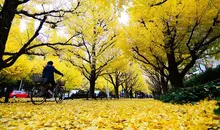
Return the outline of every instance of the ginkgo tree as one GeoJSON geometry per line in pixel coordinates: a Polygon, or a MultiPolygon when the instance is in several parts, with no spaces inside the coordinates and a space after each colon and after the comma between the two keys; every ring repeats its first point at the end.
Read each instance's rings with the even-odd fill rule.
{"type": "Polygon", "coordinates": [[[183,81],[184,77],[189,70],[193,67],[197,60],[207,55],[212,55],[219,54],[220,30],[220,0],[169,0],[162,1],[158,0],[153,1],[139,0],[133,0],[131,5],[132,5],[129,9],[129,13],[131,17],[131,21],[130,26],[127,30],[127,42],[131,49],[133,53],[133,57],[143,65],[147,65],[149,69],[154,69],[155,71],[166,79],[170,81],[172,87],[177,88],[183,87],[183,81]]]}
{"type": "Polygon", "coordinates": [[[7,81],[12,80],[20,80],[25,77],[26,77],[29,72],[30,74],[31,69],[32,68],[28,66],[31,64],[22,64],[26,61],[28,61],[28,57],[24,56],[22,56],[14,65],[5,69],[0,72],[0,82],[1,84],[7,81]]]}
{"type": "Polygon", "coordinates": [[[73,32],[80,32],[79,37],[75,38],[73,42],[81,46],[78,47],[68,48],[68,52],[67,50],[64,56],[63,54],[63,59],[67,60],[74,66],[78,67],[84,77],[88,80],[90,85],[89,89],[89,93],[90,97],[94,97],[94,93],[96,81],[98,77],[103,75],[107,72],[105,70],[114,59],[117,55],[117,54],[114,48],[117,35],[116,32],[117,15],[114,7],[112,3],[104,0],[93,0],[89,1],[82,1],[84,9],[80,12],[84,12],[84,15],[77,19],[74,16],[66,21],[67,28],[70,34],[73,32]]]}
{"type": "Polygon", "coordinates": [[[106,72],[108,72],[107,74],[103,76],[107,82],[109,82],[114,88],[114,92],[115,96],[113,97],[118,98],[119,98],[119,87],[124,83],[125,79],[125,74],[128,69],[127,69],[129,62],[128,60],[119,49],[118,52],[117,52],[119,56],[116,58],[115,59],[113,63],[107,68],[106,72]],[[120,61],[120,64],[117,62],[120,61]]]}
{"type": "MultiPolygon", "coordinates": [[[[65,4],[54,6],[53,7],[54,2],[53,1],[49,1],[45,2],[44,0],[40,1],[35,0],[29,1],[31,0],[1,0],[0,7],[0,71],[4,68],[11,66],[15,63],[20,56],[24,54],[33,55],[44,55],[41,53],[37,53],[33,50],[37,47],[44,46],[65,45],[73,45],[68,40],[64,42],[61,42],[57,41],[54,43],[47,42],[45,43],[41,40],[37,42],[36,41],[43,29],[43,27],[48,27],[55,28],[60,25],[64,18],[64,17],[67,13],[76,14],[78,15],[80,13],[76,11],[80,6],[80,1],[76,1],[72,2],[72,6],[71,7],[67,6],[64,6],[65,4]],[[6,47],[8,44],[10,40],[9,38],[11,34],[11,31],[12,27],[15,27],[20,25],[18,23],[17,26],[15,21],[18,19],[21,20],[27,19],[28,20],[32,19],[36,21],[38,21],[38,26],[34,29],[33,33],[28,33],[28,38],[25,40],[23,40],[20,47],[13,51],[6,51],[6,47]],[[37,43],[33,44],[34,40],[37,43]],[[36,7],[36,9],[34,8],[32,7],[36,7]]],[[[78,35],[76,32],[74,35],[70,37],[70,39],[78,35]]]]}

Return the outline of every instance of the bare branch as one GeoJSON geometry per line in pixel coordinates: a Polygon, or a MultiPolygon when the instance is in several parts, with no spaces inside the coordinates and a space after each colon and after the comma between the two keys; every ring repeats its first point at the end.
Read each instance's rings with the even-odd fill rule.
{"type": "MultiPolygon", "coordinates": [[[[25,52],[22,54],[31,55],[44,56],[46,54],[44,53],[39,53],[31,51],[32,52],[25,52]]],[[[18,53],[6,52],[5,51],[4,55],[12,56],[17,54],[18,53]]]]}
{"type": "Polygon", "coordinates": [[[97,53],[97,56],[101,55],[104,51],[105,52],[106,49],[114,47],[115,46],[114,42],[116,41],[113,41],[108,44],[103,43],[102,46],[97,53]]]}
{"type": "Polygon", "coordinates": [[[210,55],[208,56],[212,55],[215,55],[220,53],[220,50],[216,50],[218,51],[206,53],[205,55],[210,55]]]}
{"type": "Polygon", "coordinates": [[[24,1],[20,0],[19,0],[19,4],[23,4],[28,2],[29,1],[31,0],[22,0],[24,1]]]}
{"type": "Polygon", "coordinates": [[[85,78],[86,76],[86,79],[90,80],[90,74],[87,70],[87,75],[84,70],[86,70],[85,66],[81,66],[77,64],[72,60],[68,59],[63,59],[65,60],[72,64],[74,66],[80,69],[80,70],[84,76],[85,78]]]}
{"type": "Polygon", "coordinates": [[[150,7],[159,6],[163,4],[169,0],[163,0],[163,1],[153,4],[150,5],[150,7]]]}
{"type": "Polygon", "coordinates": [[[77,58],[82,59],[82,60],[88,62],[86,63],[91,63],[91,62],[79,54],[74,51],[69,50],[69,52],[76,56],[77,58]]]}
{"type": "Polygon", "coordinates": [[[158,63],[158,66],[162,66],[164,69],[168,69],[168,68],[163,61],[161,57],[160,57],[155,54],[154,55],[153,48],[150,47],[149,49],[152,55],[158,63]]]}
{"type": "MultiPolygon", "coordinates": [[[[41,17],[41,16],[46,17],[44,16],[56,18],[60,18],[60,20],[50,21],[46,20],[45,23],[52,24],[52,28],[55,28],[56,27],[58,23],[62,22],[61,17],[62,19],[66,12],[67,13],[71,13],[73,14],[77,9],[78,7],[79,9],[80,4],[79,0],[75,8],[71,10],[66,10],[62,9],[56,10],[45,11],[38,13],[31,13],[25,10],[20,10],[15,12],[15,13],[20,15],[24,15],[31,18],[41,21],[44,20],[41,17]]],[[[25,1],[21,2],[21,4],[28,2],[30,0],[23,0],[25,1]]]]}
{"type": "Polygon", "coordinates": [[[113,56],[109,59],[103,64],[98,68],[96,69],[97,73],[97,76],[100,76],[101,72],[103,71],[104,67],[108,65],[108,63],[112,61],[115,57],[113,56]]]}
{"type": "Polygon", "coordinates": [[[133,47],[132,49],[136,54],[142,58],[142,59],[139,58],[134,56],[134,58],[141,62],[145,64],[149,64],[150,65],[154,68],[157,69],[157,67],[152,63],[144,56],[139,52],[139,48],[136,46],[137,47],[133,47]]]}
{"type": "Polygon", "coordinates": [[[81,34],[78,33],[69,38],[66,42],[62,43],[63,42],[51,43],[43,43],[30,46],[24,50],[28,51],[34,48],[44,46],[59,46],[57,45],[64,46],[76,46],[77,47],[82,46],[78,44],[78,45],[70,43],[68,43],[72,38],[77,36],[81,34]]]}
{"type": "Polygon", "coordinates": [[[82,36],[83,44],[86,49],[87,55],[88,53],[90,64],[91,62],[91,55],[89,50],[87,46],[85,41],[84,36],[82,36]]]}

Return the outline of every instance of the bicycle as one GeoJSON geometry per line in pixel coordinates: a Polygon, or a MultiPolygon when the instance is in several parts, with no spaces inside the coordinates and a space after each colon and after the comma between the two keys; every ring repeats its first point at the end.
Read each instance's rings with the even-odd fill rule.
{"type": "Polygon", "coordinates": [[[66,84],[60,80],[62,77],[58,79],[58,80],[55,87],[54,88],[52,92],[52,94],[49,88],[51,87],[51,85],[46,83],[46,80],[48,79],[42,78],[38,75],[35,75],[34,79],[32,76],[32,79],[35,83],[30,95],[31,101],[33,104],[38,105],[39,105],[45,102],[48,97],[51,98],[55,98],[56,103],[62,103],[62,102],[64,98],[64,90],[62,86],[63,86],[66,84]]]}

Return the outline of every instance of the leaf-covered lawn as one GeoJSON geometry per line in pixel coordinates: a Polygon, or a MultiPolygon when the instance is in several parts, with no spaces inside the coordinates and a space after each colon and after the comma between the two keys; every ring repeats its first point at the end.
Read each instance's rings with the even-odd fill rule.
{"type": "Polygon", "coordinates": [[[45,130],[52,129],[62,130],[79,129],[86,129],[90,130],[97,129],[123,129],[127,130],[134,129],[143,130],[150,129],[171,129],[178,130],[195,129],[199,129],[204,130],[210,128],[210,127],[216,129],[220,128],[220,116],[214,115],[213,110],[215,107],[216,101],[203,101],[195,105],[185,104],[187,105],[175,105],[163,103],[159,101],[148,99],[121,99],[119,100],[66,100],[61,104],[57,104],[54,102],[47,102],[41,105],[34,105],[29,102],[27,103],[11,103],[7,104],[1,103],[0,106],[0,130],[5,130],[16,129],[20,130],[39,129],[45,130]]]}

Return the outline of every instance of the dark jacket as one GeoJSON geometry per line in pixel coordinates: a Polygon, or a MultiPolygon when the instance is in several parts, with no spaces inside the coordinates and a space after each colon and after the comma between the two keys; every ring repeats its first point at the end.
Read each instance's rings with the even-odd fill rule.
{"type": "Polygon", "coordinates": [[[64,75],[62,73],[57,70],[54,66],[50,65],[46,65],[43,70],[43,75],[42,76],[43,78],[47,78],[47,82],[52,83],[50,82],[55,82],[54,79],[54,72],[60,75],[64,75]]]}

